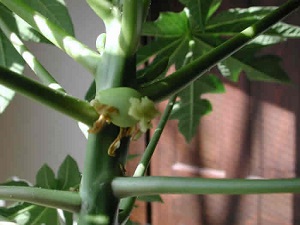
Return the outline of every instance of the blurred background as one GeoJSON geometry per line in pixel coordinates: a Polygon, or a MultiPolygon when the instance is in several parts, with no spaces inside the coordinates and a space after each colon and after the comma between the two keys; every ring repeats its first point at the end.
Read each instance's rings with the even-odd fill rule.
{"type": "MultiPolygon", "coordinates": [[[[28,180],[34,182],[37,170],[46,162],[51,168],[57,168],[61,163],[67,154],[69,154],[76,159],[82,169],[86,144],[86,140],[78,128],[76,121],[73,120],[40,104],[18,94],[16,94],[15,98],[7,109],[0,117],[0,147],[1,151],[0,164],[0,182],[2,182],[10,176],[14,175],[28,180]]],[[[44,44],[37,44],[29,43],[28,46],[31,51],[35,53],[37,57],[42,63],[54,76],[71,95],[82,98],[91,82],[92,77],[86,70],[71,59],[64,53],[55,47],[44,44]]],[[[93,49],[95,49],[95,41],[98,35],[104,31],[104,27],[101,20],[94,14],[85,1],[78,1],[66,0],[75,28],[76,37],[93,49]]],[[[27,66],[24,74],[34,77],[32,72],[27,66]]]]}
{"type": "MultiPolygon", "coordinates": [[[[300,101],[299,97],[300,73],[299,67],[300,59],[300,40],[291,40],[266,50],[282,57],[284,67],[295,85],[288,86],[268,83],[250,82],[243,76],[237,84],[225,80],[226,93],[219,95],[207,95],[213,106],[213,113],[202,118],[197,134],[189,146],[184,139],[177,131],[177,121],[171,121],[164,132],[160,143],[151,164],[150,174],[155,175],[221,178],[269,178],[300,177],[300,101]]],[[[17,94],[14,100],[4,114],[0,116],[0,182],[13,175],[34,182],[34,177],[38,169],[45,163],[56,170],[68,153],[75,158],[82,169],[86,142],[78,127],[76,122],[39,104],[17,94]]],[[[197,196],[185,195],[162,195],[164,203],[139,203],[139,207],[135,209],[132,219],[143,224],[159,225],[163,224],[182,225],[300,225],[300,195],[284,194],[271,195],[226,196],[214,195],[197,196]]],[[[30,44],[30,48],[70,94],[82,98],[91,81],[91,75],[55,47],[37,44],[30,44]]],[[[94,49],[97,36],[104,30],[103,25],[84,1],[66,0],[74,23],[77,38],[94,49]]],[[[221,9],[237,7],[247,7],[255,5],[281,5],[285,0],[224,0],[221,9]]],[[[152,0],[151,17],[156,18],[159,10],[181,10],[181,6],[174,0],[152,0]]],[[[146,144],[142,139],[131,146],[132,153],[140,153],[146,144]]],[[[287,18],[287,22],[300,26],[300,12],[298,11],[287,18]]],[[[130,176],[137,162],[137,158],[127,170],[130,176]]],[[[32,77],[32,73],[27,67],[26,74],[32,77]]],[[[158,106],[163,109],[166,103],[162,103],[158,106]]]]}

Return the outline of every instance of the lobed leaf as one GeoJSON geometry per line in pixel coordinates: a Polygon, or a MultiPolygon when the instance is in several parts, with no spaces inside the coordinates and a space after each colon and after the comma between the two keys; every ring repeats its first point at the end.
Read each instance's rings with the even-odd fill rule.
{"type": "MultiPolygon", "coordinates": [[[[248,8],[241,8],[229,9],[228,11],[222,12],[209,20],[206,28],[205,33],[214,36],[230,36],[238,34],[239,32],[257,22],[277,8],[278,7],[250,7],[248,8]]],[[[288,38],[300,38],[300,27],[295,25],[288,24],[283,22],[279,22],[263,34],[254,39],[251,43],[259,44],[264,46],[278,43],[284,41],[288,38]]]]}
{"type": "Polygon", "coordinates": [[[78,187],[80,183],[81,177],[78,166],[76,162],[72,157],[68,155],[60,166],[58,172],[57,176],[58,182],[58,189],[61,190],[68,190],[71,188],[78,187]]]}
{"type": "Polygon", "coordinates": [[[205,75],[193,83],[178,94],[180,99],[174,106],[170,119],[178,119],[178,124],[179,130],[184,136],[187,142],[191,141],[192,137],[195,135],[201,117],[211,112],[212,111],[212,107],[209,101],[201,98],[201,95],[207,93],[224,93],[225,89],[221,81],[214,75],[210,74],[211,75],[205,75]]]}
{"type": "MultiPolygon", "coordinates": [[[[289,78],[280,65],[280,61],[277,56],[263,56],[259,57],[255,56],[259,48],[252,47],[248,46],[230,57],[217,64],[217,66],[222,75],[228,79],[235,82],[238,81],[240,75],[242,71],[246,71],[246,76],[251,80],[273,82],[289,83],[289,78]],[[269,64],[263,64],[267,62],[269,64]],[[263,63],[258,63],[261,61],[263,63]]],[[[209,43],[207,39],[199,39],[195,40],[197,44],[207,51],[211,50],[215,47],[209,43]]],[[[220,44],[220,40],[215,42],[220,44]]],[[[209,42],[212,43],[210,39],[209,42]]]]}
{"type": "Polygon", "coordinates": [[[180,41],[180,39],[174,38],[172,39],[157,39],[144,46],[140,48],[139,49],[137,53],[137,65],[140,65],[148,60],[153,56],[163,53],[164,54],[165,52],[173,49],[176,48],[180,41]]]}
{"type": "Polygon", "coordinates": [[[0,4],[0,19],[7,24],[9,24],[10,29],[25,41],[42,42],[47,43],[51,43],[39,33],[35,30],[26,22],[24,20],[14,13],[1,3],[0,4]]]}
{"type": "Polygon", "coordinates": [[[270,6],[272,7],[259,7],[239,8],[235,8],[224,11],[211,18],[207,23],[206,29],[206,33],[226,33],[230,34],[234,33],[239,32],[249,26],[256,22],[276,9],[278,7],[274,7],[270,6]]]}
{"type": "Polygon", "coordinates": [[[221,3],[222,0],[204,0],[206,1],[198,0],[180,0],[180,2],[184,4],[188,9],[190,14],[190,20],[192,24],[195,24],[195,28],[197,25],[203,33],[204,32],[206,23],[207,21],[219,7],[221,3]]]}
{"type": "Polygon", "coordinates": [[[44,16],[49,20],[57,25],[58,25],[68,33],[74,36],[74,30],[72,21],[67,8],[66,4],[64,0],[38,0],[40,1],[32,0],[25,0],[26,3],[32,8],[43,15],[44,16]]]}
{"type": "Polygon", "coordinates": [[[43,188],[50,189],[55,189],[57,185],[57,181],[55,177],[55,175],[52,169],[46,164],[44,165],[43,165],[37,173],[36,178],[36,186],[43,188]]]}
{"type": "MultiPolygon", "coordinates": [[[[190,98],[190,102],[180,101],[175,104],[171,115],[170,119],[177,119],[178,121],[178,126],[179,130],[183,135],[188,143],[189,143],[194,136],[197,130],[199,123],[201,117],[211,112],[212,111],[212,107],[209,101],[208,100],[200,99],[199,95],[198,97],[197,97],[191,94],[190,98]]],[[[192,92],[195,89],[194,84],[193,84],[184,90],[192,92]]]]}
{"type": "Polygon", "coordinates": [[[147,36],[151,36],[165,38],[176,38],[180,37],[184,35],[188,32],[188,19],[185,11],[181,11],[183,12],[177,13],[169,12],[161,13],[157,20],[153,22],[146,22],[143,27],[142,31],[142,35],[147,36]]]}

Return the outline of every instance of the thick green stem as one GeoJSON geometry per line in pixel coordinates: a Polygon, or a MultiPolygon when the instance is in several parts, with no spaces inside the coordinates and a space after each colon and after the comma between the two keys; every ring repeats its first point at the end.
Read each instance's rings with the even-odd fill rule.
{"type": "Polygon", "coordinates": [[[208,71],[219,62],[230,56],[240,49],[256,37],[278,22],[297,9],[300,5],[300,0],[290,0],[284,4],[273,12],[268,15],[258,22],[244,30],[239,34],[230,39],[206,54],[183,67],[178,70],[171,75],[145,86],[141,87],[139,91],[153,100],[159,101],[169,96],[177,93],[181,90],[187,86],[192,82],[197,79],[208,71]]]}
{"type": "Polygon", "coordinates": [[[94,75],[96,68],[100,55],[90,49],[85,45],[80,42],[61,28],[33,9],[27,4],[22,0],[0,0],[5,6],[18,15],[51,42],[61,49],[65,52],[76,61],[87,69],[94,75]]]}
{"type": "Polygon", "coordinates": [[[54,208],[58,208],[74,213],[78,213],[80,210],[81,200],[79,194],[74,192],[53,190],[31,187],[0,186],[0,199],[4,200],[15,201],[30,202],[28,203],[36,204],[42,206],[54,208]]]}
{"type": "Polygon", "coordinates": [[[239,179],[213,179],[197,178],[175,177],[137,177],[133,178],[115,178],[112,183],[113,193],[120,198],[132,196],[163,194],[247,194],[280,193],[300,193],[300,178],[282,179],[270,179],[266,180],[262,179],[257,180],[239,179]]]}
{"type": "Polygon", "coordinates": [[[141,31],[143,22],[144,5],[143,1],[139,0],[126,0],[123,5],[122,26],[120,38],[120,44],[123,49],[123,50],[127,56],[132,56],[136,51],[139,41],[141,31]]]}
{"type": "Polygon", "coordinates": [[[9,40],[10,40],[12,44],[22,57],[29,66],[35,73],[43,83],[53,89],[63,92],[65,92],[65,91],[52,76],[41,64],[35,56],[30,52],[22,41],[17,34],[12,31],[9,25],[7,25],[4,20],[0,18],[0,27],[1,29],[9,40]]]}
{"type": "Polygon", "coordinates": [[[107,125],[102,131],[97,134],[90,134],[88,138],[88,144],[82,181],[80,191],[80,195],[82,199],[82,205],[79,223],[81,225],[94,225],[105,224],[110,225],[115,223],[118,213],[118,209],[119,199],[114,196],[111,186],[111,181],[118,176],[123,176],[124,155],[127,155],[128,139],[121,140],[121,145],[119,149],[117,149],[116,156],[109,156],[107,152],[109,147],[117,136],[119,131],[119,128],[112,125],[107,125]],[[96,222],[100,220],[103,222],[96,222]]]}
{"type": "Polygon", "coordinates": [[[5,68],[0,67],[0,84],[1,84],[18,92],[21,94],[31,98],[56,110],[66,115],[71,117],[76,120],[84,123],[89,126],[93,126],[94,122],[98,119],[99,115],[95,110],[88,102],[78,99],[56,90],[54,90],[39,83],[30,79],[13,72],[5,68]]]}

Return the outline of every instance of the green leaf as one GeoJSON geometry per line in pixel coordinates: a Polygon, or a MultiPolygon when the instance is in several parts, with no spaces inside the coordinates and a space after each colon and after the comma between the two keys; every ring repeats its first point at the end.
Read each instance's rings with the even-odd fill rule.
{"type": "MultiPolygon", "coordinates": [[[[22,74],[24,69],[25,64],[22,58],[15,49],[10,42],[6,37],[0,29],[0,66],[10,69],[12,71],[22,74]]],[[[3,113],[13,98],[15,94],[16,93],[12,90],[0,84],[0,114],[3,113]]]]}
{"type": "Polygon", "coordinates": [[[238,8],[230,9],[226,11],[220,13],[210,19],[207,24],[206,29],[206,33],[211,33],[223,35],[225,34],[230,35],[236,34],[236,33],[241,31],[247,27],[250,26],[264,17],[276,9],[276,7],[250,7],[248,8],[238,8]]]}
{"type": "Polygon", "coordinates": [[[185,11],[181,11],[183,12],[177,13],[169,12],[161,13],[156,21],[152,22],[148,22],[144,24],[142,32],[142,35],[149,36],[161,37],[166,38],[177,38],[187,34],[189,30],[189,25],[188,18],[185,11]]]}
{"type": "Polygon", "coordinates": [[[40,1],[32,0],[25,0],[26,3],[35,10],[40,13],[44,16],[49,20],[57,25],[58,25],[68,33],[74,36],[74,30],[71,18],[70,16],[64,0],[38,0],[40,1]]]}
{"type": "MultiPolygon", "coordinates": [[[[246,75],[250,80],[265,81],[270,81],[275,82],[288,83],[289,79],[287,75],[284,71],[280,66],[280,61],[277,56],[263,56],[257,57],[256,55],[258,48],[248,46],[244,48],[216,65],[223,76],[232,81],[237,82],[242,71],[246,71],[246,75]],[[266,63],[274,63],[274,68],[272,64],[263,64],[266,63]],[[274,69],[269,68],[273,67],[274,69]]],[[[217,45],[212,45],[207,42],[207,39],[197,39],[196,42],[203,49],[207,51],[212,49],[217,45]]],[[[216,39],[216,43],[220,43],[220,40],[216,39]]]]}
{"type": "Polygon", "coordinates": [[[200,27],[201,31],[204,31],[206,22],[220,6],[222,0],[204,0],[206,1],[200,0],[178,0],[182,3],[189,9],[190,17],[193,22],[194,23],[198,26],[200,27]]]}
{"type": "Polygon", "coordinates": [[[57,176],[58,182],[58,189],[61,190],[68,190],[71,188],[78,187],[80,183],[81,177],[81,175],[79,171],[78,166],[76,162],[72,157],[68,155],[63,162],[59,168],[57,176]]]}
{"type": "Polygon", "coordinates": [[[24,203],[24,207],[13,215],[12,217],[10,216],[9,218],[16,222],[19,225],[38,225],[42,224],[47,225],[60,225],[59,218],[58,214],[56,209],[52,209],[39,206],[32,205],[24,203]]]}
{"type": "Polygon", "coordinates": [[[58,214],[56,209],[52,209],[39,206],[37,206],[27,203],[23,203],[21,204],[16,204],[10,207],[6,208],[0,208],[0,214],[6,218],[10,221],[17,223],[19,225],[38,225],[42,224],[49,225],[60,225],[59,218],[58,214]]]}
{"type": "Polygon", "coordinates": [[[3,183],[0,184],[3,186],[30,186],[30,183],[24,180],[11,180],[7,181],[3,183]]]}
{"type": "Polygon", "coordinates": [[[40,169],[37,174],[36,177],[36,186],[39,187],[49,189],[55,189],[57,185],[57,180],[55,179],[55,175],[52,169],[46,164],[44,164],[40,169]]]}
{"type": "Polygon", "coordinates": [[[8,221],[10,220],[8,219],[3,216],[2,215],[2,211],[0,207],[0,222],[4,222],[2,221],[6,222],[10,222],[12,221],[8,221]]]}
{"type": "Polygon", "coordinates": [[[179,130],[184,136],[187,142],[191,141],[197,130],[198,125],[201,117],[211,112],[212,111],[212,107],[209,101],[204,99],[201,99],[201,95],[205,93],[222,93],[225,91],[224,87],[222,83],[216,76],[212,75],[205,75],[199,79],[183,90],[178,94],[181,100],[175,103],[170,119],[176,119],[179,121],[178,124],[179,130]]]}
{"type": "MultiPolygon", "coordinates": [[[[206,28],[206,33],[214,36],[231,36],[237,34],[249,26],[257,22],[270,13],[278,7],[250,7],[244,9],[240,8],[230,9],[227,11],[221,13],[209,20],[208,24],[206,28]]],[[[300,27],[295,25],[288,24],[283,22],[279,22],[273,26],[263,34],[254,39],[251,43],[263,45],[269,45],[278,43],[284,41],[288,38],[300,38],[300,27]]]]}
{"type": "Polygon", "coordinates": [[[163,203],[163,201],[160,195],[151,195],[149,196],[140,196],[139,195],[138,200],[146,202],[156,202],[163,203]]]}
{"type": "Polygon", "coordinates": [[[96,85],[95,81],[92,81],[92,82],[89,87],[86,93],[84,98],[85,100],[90,102],[90,101],[94,99],[96,94],[96,85]]]}
{"type": "Polygon", "coordinates": [[[265,33],[271,36],[278,36],[284,38],[300,38],[300,27],[295,25],[288,24],[283,22],[280,22],[271,27],[271,28],[265,33]]]}
{"type": "Polygon", "coordinates": [[[176,38],[170,39],[172,38],[168,39],[157,39],[144,46],[140,48],[139,49],[137,53],[137,65],[141,65],[141,64],[146,62],[149,58],[155,55],[161,54],[171,50],[177,47],[180,41],[181,40],[176,38]]]}
{"type": "MultiPolygon", "coordinates": [[[[58,214],[56,209],[52,209],[38,206],[35,206],[31,208],[33,209],[26,211],[30,213],[30,217],[29,219],[24,225],[35,225],[39,224],[52,225],[60,225],[58,214]]],[[[22,225],[23,224],[17,223],[20,225],[22,225]]]]}
{"type": "Polygon", "coordinates": [[[280,64],[282,60],[280,57],[273,55],[265,55],[257,57],[248,62],[248,66],[244,68],[245,72],[246,72],[247,76],[250,80],[261,81],[277,82],[284,83],[289,83],[290,81],[289,77],[280,65],[280,64]]]}
{"type": "Polygon", "coordinates": [[[142,75],[137,76],[137,82],[141,84],[144,84],[148,82],[151,82],[160,77],[166,71],[168,67],[169,61],[168,57],[162,57],[161,59],[157,60],[155,60],[144,69],[137,72],[142,72],[142,75]]]}
{"type": "Polygon", "coordinates": [[[73,225],[73,214],[69,212],[63,211],[63,212],[65,219],[65,224],[63,225],[73,225]]]}
{"type": "Polygon", "coordinates": [[[35,30],[27,23],[21,18],[17,15],[13,13],[6,7],[2,4],[0,2],[0,17],[2,21],[9,25],[10,29],[25,41],[31,41],[38,42],[51,43],[39,33],[35,30]]]}
{"type": "MultiPolygon", "coordinates": [[[[201,117],[211,112],[212,111],[212,107],[209,101],[208,100],[200,99],[198,95],[198,98],[193,98],[189,99],[193,102],[187,102],[181,101],[176,103],[174,106],[170,119],[176,119],[179,121],[178,124],[179,131],[182,133],[185,138],[187,142],[190,142],[197,130],[199,122],[201,117]]],[[[185,89],[188,93],[188,91],[192,92],[194,89],[194,85],[192,84],[191,86],[185,89]]]]}
{"type": "MultiPolygon", "coordinates": [[[[16,215],[18,211],[22,210],[24,208],[24,204],[16,203],[18,204],[11,205],[13,206],[5,207],[0,207],[0,215],[4,217],[6,217],[4,218],[10,221],[14,221],[14,219],[13,219],[15,215],[16,215]]],[[[26,203],[25,203],[25,204],[29,205],[26,203]]]]}

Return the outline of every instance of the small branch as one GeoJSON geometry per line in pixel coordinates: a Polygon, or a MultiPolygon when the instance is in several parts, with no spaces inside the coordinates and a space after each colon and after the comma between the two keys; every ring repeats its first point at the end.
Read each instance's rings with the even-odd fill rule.
{"type": "MultiPolygon", "coordinates": [[[[167,106],[161,118],[157,127],[154,132],[154,133],[142,157],[138,166],[137,167],[133,176],[135,177],[139,177],[144,175],[148,167],[153,154],[159,140],[166,124],[167,122],[173,107],[177,96],[173,96],[169,101],[167,106]]],[[[130,213],[133,209],[136,198],[137,197],[131,197],[129,198],[123,199],[122,205],[123,205],[122,211],[119,216],[119,222],[122,223],[129,217],[130,213]]]]}
{"type": "Polygon", "coordinates": [[[18,52],[23,58],[29,66],[43,83],[53,89],[63,92],[65,92],[65,91],[52,76],[42,65],[34,55],[30,52],[22,41],[17,34],[13,32],[7,24],[0,17],[0,28],[4,33],[18,52]]]}
{"type": "Polygon", "coordinates": [[[51,42],[65,52],[77,62],[82,65],[87,69],[94,75],[97,65],[97,63],[100,57],[96,52],[90,49],[68,33],[58,26],[50,21],[49,20],[26,4],[23,0],[1,0],[0,2],[2,3],[12,11],[18,15],[51,42]]]}
{"type": "Polygon", "coordinates": [[[273,12],[268,15],[258,22],[242,31],[241,33],[235,36],[209,52],[201,57],[200,57],[189,64],[181,68],[169,76],[161,79],[146,86],[141,87],[139,90],[142,94],[150,98],[155,101],[159,101],[169,96],[177,93],[184,88],[204,74],[219,62],[230,56],[236,52],[243,47],[253,39],[265,31],[278,22],[297,9],[300,5],[300,0],[290,0],[284,4],[273,12]]]}
{"type": "Polygon", "coordinates": [[[231,195],[236,194],[240,195],[242,194],[287,193],[300,193],[300,178],[284,179],[254,180],[240,179],[213,179],[197,178],[175,177],[142,177],[128,178],[130,177],[123,178],[119,178],[115,178],[112,183],[112,187],[115,195],[121,198],[133,196],[164,194],[229,194],[231,195]]]}
{"type": "Polygon", "coordinates": [[[59,91],[54,90],[39,83],[30,79],[13,72],[5,68],[0,67],[0,83],[7,87],[12,89],[22,94],[61,112],[66,115],[71,117],[76,120],[84,123],[89,126],[93,126],[94,121],[98,119],[99,115],[91,105],[87,102],[73,97],[59,91]]]}
{"type": "Polygon", "coordinates": [[[165,110],[162,116],[156,129],[155,130],[153,135],[142,157],[138,166],[135,171],[133,176],[136,177],[143,176],[145,173],[148,167],[153,154],[156,147],[163,131],[166,124],[173,108],[174,104],[176,100],[176,96],[172,96],[174,97],[171,97],[165,110]]]}
{"type": "Polygon", "coordinates": [[[4,200],[15,201],[30,202],[28,203],[36,204],[42,206],[54,208],[58,208],[74,213],[79,213],[81,205],[81,200],[79,194],[74,192],[54,190],[31,187],[0,186],[0,199],[4,200]]]}

